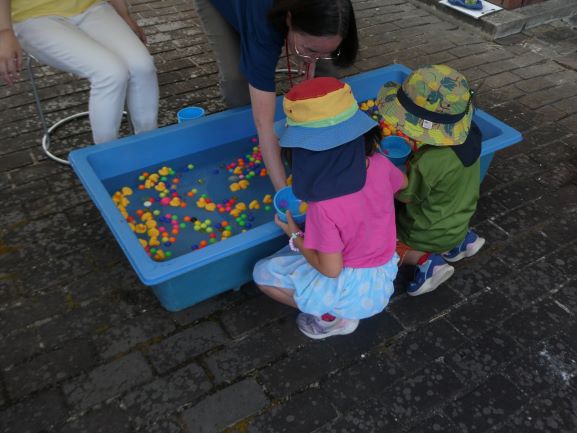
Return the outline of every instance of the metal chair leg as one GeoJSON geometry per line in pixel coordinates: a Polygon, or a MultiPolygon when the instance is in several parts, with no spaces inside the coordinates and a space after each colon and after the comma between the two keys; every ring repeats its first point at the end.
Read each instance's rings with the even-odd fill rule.
{"type": "MultiPolygon", "coordinates": [[[[42,148],[45,154],[51,159],[61,164],[70,165],[69,160],[54,155],[50,149],[50,135],[59,127],[75,119],[89,115],[88,111],[74,114],[59,120],[57,122],[50,126],[46,122],[37,88],[36,82],[32,68],[32,60],[39,62],[32,56],[28,54],[27,61],[27,73],[31,83],[33,96],[38,117],[42,125],[43,130],[42,143],[42,148]]],[[[134,135],[134,128],[130,117],[127,111],[123,111],[123,115],[127,117],[130,133],[134,135]]]]}

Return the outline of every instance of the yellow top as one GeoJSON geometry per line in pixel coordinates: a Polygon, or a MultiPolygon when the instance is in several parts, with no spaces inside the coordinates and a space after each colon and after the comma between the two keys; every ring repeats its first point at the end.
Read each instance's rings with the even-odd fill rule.
{"type": "Polygon", "coordinates": [[[11,0],[11,7],[12,23],[24,21],[31,18],[35,18],[45,16],[61,16],[68,17],[80,14],[100,0],[11,0]]]}

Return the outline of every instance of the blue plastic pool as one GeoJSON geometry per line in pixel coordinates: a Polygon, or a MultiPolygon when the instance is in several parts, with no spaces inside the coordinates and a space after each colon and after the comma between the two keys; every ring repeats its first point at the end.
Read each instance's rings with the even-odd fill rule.
{"type": "MultiPolygon", "coordinates": [[[[245,232],[199,250],[188,252],[165,262],[156,262],[149,257],[111,199],[110,189],[115,179],[153,167],[159,167],[170,161],[186,160],[198,167],[212,164],[226,155],[236,152],[235,144],[250,140],[256,133],[249,106],[207,116],[188,122],[174,125],[136,136],[127,137],[104,145],[93,146],[71,152],[70,157],[71,165],[117,240],[142,282],[151,287],[161,303],[168,310],[175,311],[192,305],[217,294],[238,287],[252,279],[252,269],[257,260],[276,251],[287,243],[286,237],[271,219],[245,232]]],[[[495,152],[520,141],[522,137],[519,132],[480,110],[476,110],[475,119],[483,134],[482,177],[486,173],[495,152]]],[[[345,79],[351,86],[358,101],[374,98],[380,87],[386,81],[402,81],[411,71],[402,65],[393,65],[345,79]]],[[[282,118],[282,96],[277,101],[276,119],[282,118]]]]}

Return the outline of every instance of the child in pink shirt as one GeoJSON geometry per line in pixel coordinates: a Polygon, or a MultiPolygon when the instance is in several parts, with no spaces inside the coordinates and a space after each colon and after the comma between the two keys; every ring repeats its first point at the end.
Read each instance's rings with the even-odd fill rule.
{"type": "Polygon", "coordinates": [[[307,202],[306,233],[301,231],[287,211],[287,224],[276,218],[276,222],[290,238],[289,246],[256,264],[253,276],[262,291],[274,299],[297,308],[301,311],[297,319],[298,329],[311,338],[318,339],[355,332],[360,320],[377,314],[385,308],[394,290],[393,283],[397,270],[394,194],[407,185],[406,176],[383,156],[374,151],[379,138],[377,123],[361,112],[349,86],[334,78],[324,77],[304,82],[292,88],[284,99],[284,109],[288,119],[278,128],[279,142],[284,151],[290,150],[289,160],[293,175],[293,191],[298,198],[307,202]]]}

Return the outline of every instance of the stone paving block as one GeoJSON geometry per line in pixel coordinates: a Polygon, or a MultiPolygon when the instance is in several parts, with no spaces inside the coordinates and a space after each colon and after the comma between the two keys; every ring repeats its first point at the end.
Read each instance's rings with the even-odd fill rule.
{"type": "Polygon", "coordinates": [[[316,433],[333,433],[338,432],[355,433],[378,432],[397,433],[401,432],[404,428],[403,424],[392,415],[387,409],[373,399],[365,403],[361,406],[350,410],[344,413],[334,420],[326,424],[314,432],[316,433]]]}
{"type": "MultiPolygon", "coordinates": [[[[482,251],[474,260],[467,261],[459,263],[453,276],[446,284],[465,297],[470,297],[475,294],[484,290],[488,287],[492,286],[502,278],[509,272],[509,266],[504,262],[496,258],[491,254],[486,254],[482,251]]],[[[487,233],[479,229],[479,235],[485,237],[487,233]]],[[[486,245],[484,248],[490,247],[490,245],[486,245]]]]}
{"type": "Polygon", "coordinates": [[[536,350],[528,352],[521,357],[512,362],[504,372],[507,377],[528,395],[538,395],[550,388],[563,388],[570,385],[570,380],[577,375],[577,356],[574,350],[561,340],[555,338],[551,338],[536,347],[536,350]]]}
{"type": "Polygon", "coordinates": [[[541,161],[531,158],[530,155],[522,154],[507,158],[499,158],[494,160],[490,167],[491,175],[495,177],[502,182],[506,183],[528,177],[532,177],[545,171],[545,168],[541,161]],[[515,169],[511,170],[514,165],[515,169]]]}
{"type": "Polygon", "coordinates": [[[402,332],[403,328],[399,321],[385,309],[383,312],[370,318],[364,319],[361,321],[355,333],[336,339],[329,339],[326,344],[337,352],[341,360],[344,363],[361,359],[364,354],[372,350],[379,345],[387,344],[388,341],[394,338],[402,332]]]}
{"type": "Polygon", "coordinates": [[[520,68],[516,70],[516,74],[525,79],[533,78],[534,77],[547,75],[561,71],[563,68],[559,65],[550,61],[546,61],[548,62],[543,63],[520,68]]]}
{"type": "MultiPolygon", "coordinates": [[[[482,222],[497,216],[506,211],[506,208],[496,200],[491,197],[487,195],[482,194],[477,204],[477,208],[475,213],[470,221],[470,226],[476,226],[482,222]]],[[[483,237],[482,233],[479,234],[483,237]]]]}
{"type": "Polygon", "coordinates": [[[170,414],[175,412],[184,405],[188,403],[195,403],[212,388],[211,383],[201,367],[196,364],[191,364],[167,376],[159,378],[131,392],[123,398],[120,404],[122,408],[126,410],[134,426],[138,429],[166,418],[170,414]]]}
{"type": "Polygon", "coordinates": [[[393,340],[391,344],[380,350],[381,356],[390,358],[402,367],[403,371],[411,372],[423,367],[431,361],[443,355],[452,349],[461,345],[467,341],[465,337],[459,332],[445,319],[441,318],[393,340]]]}
{"type": "Polygon", "coordinates": [[[497,328],[492,328],[458,348],[444,356],[444,361],[457,375],[465,383],[469,386],[480,383],[486,379],[492,374],[497,371],[503,370],[508,362],[521,353],[522,349],[516,342],[503,331],[497,328]]]}
{"type": "Polygon", "coordinates": [[[216,433],[233,424],[261,410],[269,404],[268,400],[262,389],[254,379],[249,378],[221,390],[216,393],[211,395],[195,406],[183,412],[182,417],[188,429],[196,433],[216,433]]]}
{"type": "Polygon", "coordinates": [[[184,433],[181,427],[176,421],[170,420],[164,420],[160,422],[151,426],[147,427],[146,433],[184,433]]]}
{"type": "Polygon", "coordinates": [[[527,95],[520,98],[519,101],[530,108],[534,109],[560,101],[569,97],[575,96],[577,93],[577,87],[574,88],[563,85],[561,85],[527,95]]]}
{"type": "Polygon", "coordinates": [[[37,331],[44,347],[49,348],[59,345],[68,340],[87,335],[91,335],[96,332],[105,330],[130,316],[134,315],[134,308],[130,305],[110,297],[106,297],[97,300],[87,305],[83,305],[44,324],[38,327],[37,331]]]}
{"type": "Polygon", "coordinates": [[[489,289],[482,292],[451,312],[446,316],[449,322],[457,328],[462,333],[470,337],[477,335],[494,326],[499,322],[513,314],[514,310],[511,304],[505,296],[494,290],[489,289]]]}
{"type": "Polygon", "coordinates": [[[238,308],[224,312],[221,317],[221,321],[225,329],[232,338],[236,338],[250,331],[289,314],[292,310],[291,308],[279,303],[264,295],[261,295],[242,304],[238,308]]]}
{"type": "Polygon", "coordinates": [[[227,309],[242,300],[243,296],[242,292],[233,290],[227,292],[180,311],[171,313],[171,318],[177,323],[182,326],[186,326],[194,323],[204,317],[207,317],[218,311],[227,309]]]}
{"type": "Polygon", "coordinates": [[[444,401],[453,399],[464,386],[451,369],[441,362],[436,361],[429,364],[420,370],[398,382],[378,399],[380,404],[388,410],[396,419],[405,424],[409,425],[415,422],[418,417],[425,417],[441,406],[444,401]]]}
{"type": "Polygon", "coordinates": [[[400,322],[405,328],[411,328],[425,322],[428,322],[463,300],[463,295],[444,284],[434,291],[435,295],[429,295],[414,297],[406,295],[396,301],[389,306],[389,310],[400,322]]]}
{"type": "Polygon", "coordinates": [[[506,332],[522,345],[532,345],[552,335],[567,325],[571,314],[550,298],[545,298],[514,315],[504,322],[502,326],[506,332]]]}
{"type": "Polygon", "coordinates": [[[544,164],[547,170],[541,175],[545,177],[554,173],[559,163],[570,162],[575,156],[577,150],[570,145],[560,140],[536,148],[534,153],[529,154],[529,157],[535,160],[539,159],[538,163],[544,164]]]}
{"type": "Polygon", "coordinates": [[[3,155],[0,161],[0,172],[8,171],[23,167],[32,163],[33,162],[28,151],[19,151],[7,155],[3,155]]]}
{"type": "Polygon", "coordinates": [[[501,228],[511,236],[516,236],[533,228],[541,226],[551,218],[551,214],[547,210],[542,208],[537,202],[530,202],[517,208],[503,213],[491,219],[491,222],[495,224],[501,228]]]}
{"type": "MultiPolygon", "coordinates": [[[[508,71],[497,73],[491,72],[488,78],[484,80],[483,84],[491,88],[497,88],[512,84],[520,81],[519,77],[508,71]]],[[[487,68],[482,67],[481,70],[488,72],[487,68]]]]}
{"type": "Polygon", "coordinates": [[[175,330],[176,326],[167,313],[163,310],[151,311],[130,319],[108,330],[105,333],[94,336],[94,341],[101,357],[108,358],[119,353],[128,351],[138,344],[143,343],[152,339],[164,336],[175,330]]]}
{"type": "Polygon", "coordinates": [[[149,380],[152,376],[152,371],[140,353],[132,353],[102,366],[98,367],[85,376],[76,379],[70,382],[64,384],[63,389],[68,403],[77,411],[81,411],[89,408],[97,404],[119,395],[149,380]]]}
{"type": "Polygon", "coordinates": [[[113,406],[106,406],[102,408],[82,416],[62,426],[58,433],[131,433],[132,431],[127,414],[122,410],[113,406]]]}
{"type": "Polygon", "coordinates": [[[331,404],[331,399],[324,396],[317,390],[313,389],[297,395],[283,404],[273,407],[271,411],[257,417],[249,424],[248,431],[252,433],[308,433],[323,425],[337,416],[337,413],[331,404]]]}
{"type": "Polygon", "coordinates": [[[514,208],[524,203],[529,200],[536,199],[545,194],[546,188],[534,179],[522,179],[494,189],[491,193],[492,197],[508,208],[514,208]]]}
{"type": "Polygon", "coordinates": [[[281,398],[286,396],[306,387],[317,384],[320,380],[324,379],[329,372],[338,370],[342,366],[343,362],[335,351],[324,342],[318,342],[318,344],[307,345],[301,350],[282,360],[277,362],[259,372],[258,379],[269,395],[275,398],[281,398]]]}
{"type": "Polygon", "coordinates": [[[400,380],[405,372],[405,366],[398,363],[390,357],[377,352],[364,357],[358,362],[345,369],[340,369],[321,382],[321,389],[342,414],[352,407],[361,405],[368,399],[377,398],[392,387],[394,383],[400,380]]]}
{"type": "Polygon", "coordinates": [[[418,425],[412,429],[407,433],[435,433],[439,432],[448,433],[459,433],[459,431],[455,425],[450,421],[446,417],[439,414],[435,414],[429,418],[428,418],[418,425]]]}
{"type": "Polygon", "coordinates": [[[487,220],[479,224],[472,222],[471,224],[473,229],[486,240],[486,245],[488,246],[483,247],[483,254],[495,253],[496,251],[500,251],[506,247],[505,243],[510,237],[506,232],[491,221],[487,220]]]}
{"type": "Polygon", "coordinates": [[[574,405],[577,397],[575,389],[568,387],[564,387],[536,397],[533,401],[516,414],[511,415],[503,426],[493,431],[496,433],[507,433],[515,431],[521,431],[524,433],[553,433],[562,431],[567,432],[577,431],[577,424],[574,405]]]}
{"type": "Polygon", "coordinates": [[[48,293],[46,294],[40,294],[27,298],[18,299],[16,303],[12,303],[0,316],[0,332],[5,335],[38,321],[45,320],[49,318],[65,311],[69,308],[63,293],[48,293]]]}
{"type": "Polygon", "coordinates": [[[43,433],[47,431],[51,431],[53,427],[63,422],[67,416],[67,409],[60,393],[56,390],[51,390],[36,395],[26,400],[20,402],[0,412],[0,425],[2,433],[43,433]]]}
{"type": "Polygon", "coordinates": [[[33,329],[28,328],[15,333],[6,337],[2,337],[2,341],[3,347],[7,347],[11,350],[0,350],[0,368],[5,369],[13,365],[21,363],[35,354],[41,351],[44,346],[43,345],[36,329],[32,328],[33,329]]]}
{"type": "Polygon", "coordinates": [[[502,250],[496,253],[496,256],[504,260],[508,261],[509,265],[520,269],[530,264],[543,258],[556,247],[555,243],[550,240],[541,233],[536,232],[524,235],[524,237],[515,237],[515,242],[502,250]]]}
{"type": "Polygon", "coordinates": [[[557,290],[561,285],[566,283],[567,277],[546,261],[542,260],[522,270],[513,272],[505,278],[497,282],[492,288],[505,295],[511,303],[517,309],[526,308],[537,299],[557,290]]]}
{"type": "Polygon", "coordinates": [[[162,374],[188,360],[227,342],[228,339],[219,325],[213,322],[204,322],[173,335],[157,344],[151,345],[148,351],[150,360],[156,371],[162,374]]]}
{"type": "Polygon", "coordinates": [[[299,332],[292,317],[286,321],[272,324],[260,330],[249,335],[245,338],[227,345],[221,350],[207,357],[205,361],[217,382],[229,381],[256,368],[262,367],[293,348],[308,342],[308,338],[299,332]]]}
{"type": "Polygon", "coordinates": [[[9,394],[15,401],[31,393],[67,379],[88,370],[96,365],[96,350],[89,340],[72,340],[63,347],[52,352],[42,354],[28,362],[14,367],[6,371],[3,376],[9,394]]]}
{"type": "Polygon", "coordinates": [[[574,184],[577,179],[576,168],[577,170],[577,161],[573,162],[564,162],[564,161],[557,164],[555,168],[551,171],[542,175],[537,178],[538,182],[554,190],[568,184],[574,184]]]}
{"type": "Polygon", "coordinates": [[[464,433],[485,431],[500,422],[520,408],[528,398],[523,395],[516,386],[503,376],[499,375],[495,375],[469,393],[458,399],[443,410],[449,419],[456,424],[460,432],[464,433]]]}

